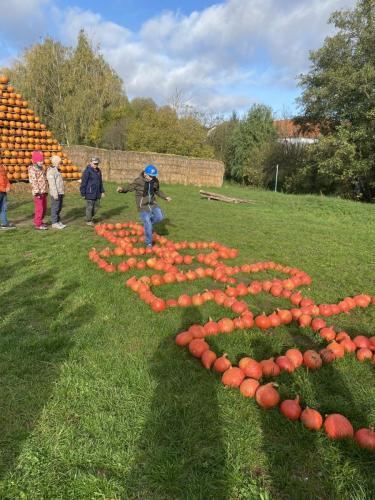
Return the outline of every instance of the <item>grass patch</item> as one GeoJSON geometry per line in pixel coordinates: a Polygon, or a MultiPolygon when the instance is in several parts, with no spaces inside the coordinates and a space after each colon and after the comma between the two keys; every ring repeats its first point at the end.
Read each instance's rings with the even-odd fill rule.
{"type": "MultiPolygon", "coordinates": [[[[261,411],[253,401],[244,400],[237,390],[226,390],[216,375],[205,372],[198,362],[172,342],[174,335],[190,324],[224,316],[222,309],[210,303],[201,308],[175,309],[156,315],[124,285],[125,275],[106,275],[89,261],[86,254],[91,247],[104,248],[108,244],[84,224],[84,204],[77,194],[66,195],[63,219],[69,226],[65,231],[36,232],[32,227],[33,207],[29,195],[10,196],[9,219],[19,224],[17,231],[1,232],[0,293],[1,314],[0,319],[0,497],[5,498],[131,498],[242,499],[265,498],[372,498],[375,493],[375,454],[364,452],[351,443],[331,443],[320,433],[307,432],[301,425],[286,421],[277,411],[261,411]]],[[[257,205],[230,205],[199,199],[198,187],[166,186],[165,190],[175,201],[164,205],[170,222],[164,228],[167,237],[174,240],[215,241],[239,249],[238,263],[271,260],[300,268],[312,276],[313,284],[302,292],[318,302],[334,302],[361,292],[375,294],[375,217],[373,206],[314,196],[290,196],[225,185],[220,191],[225,194],[255,199],[257,205]]],[[[300,395],[302,401],[325,413],[341,412],[351,419],[355,427],[375,426],[375,369],[367,363],[359,364],[351,355],[312,374],[303,369],[279,379],[282,396],[300,395]]],[[[315,334],[291,326],[267,335],[256,330],[214,338],[213,346],[236,360],[244,353],[260,358],[278,354],[290,346],[320,346],[315,334]]],[[[116,195],[114,185],[109,185],[98,216],[105,221],[138,220],[132,195],[116,195]]],[[[354,334],[375,335],[375,307],[331,320],[335,324],[354,334]]],[[[185,292],[200,291],[213,282],[205,280],[158,288],[158,295],[173,297],[185,292]]],[[[254,311],[272,310],[279,302],[263,295],[247,298],[254,311]]]]}

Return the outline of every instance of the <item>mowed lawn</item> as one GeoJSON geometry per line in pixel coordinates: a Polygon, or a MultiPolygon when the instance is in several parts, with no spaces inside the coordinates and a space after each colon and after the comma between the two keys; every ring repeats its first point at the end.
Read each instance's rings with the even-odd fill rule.
{"type": "MultiPolygon", "coordinates": [[[[83,223],[84,203],[77,194],[66,195],[63,219],[70,226],[64,231],[37,232],[33,228],[31,195],[12,195],[8,217],[19,225],[17,231],[0,232],[0,497],[12,499],[269,499],[369,499],[375,497],[375,453],[363,451],[352,442],[330,442],[323,432],[309,432],[299,423],[288,422],[277,409],[264,411],[251,399],[246,399],[235,389],[225,389],[216,373],[205,371],[199,362],[173,343],[175,335],[190,325],[232,314],[210,302],[199,308],[173,309],[156,314],[123,284],[129,274],[107,274],[90,262],[87,255],[91,247],[103,248],[109,244],[83,223]]],[[[231,264],[271,260],[306,271],[314,279],[311,286],[300,289],[318,303],[330,303],[363,292],[375,295],[375,206],[315,196],[291,196],[227,186],[217,191],[256,200],[255,205],[231,205],[200,199],[197,187],[162,186],[173,199],[172,203],[160,202],[169,217],[161,231],[174,241],[216,241],[239,249],[240,255],[231,264]]],[[[375,426],[375,367],[349,355],[313,373],[304,368],[278,378],[279,390],[283,398],[299,395],[303,406],[309,405],[324,414],[340,412],[351,420],[355,428],[375,426]]],[[[317,348],[324,346],[310,329],[300,330],[295,324],[265,333],[255,329],[219,336],[209,341],[217,353],[227,352],[234,364],[245,354],[260,360],[283,353],[288,347],[317,348]]],[[[115,186],[107,184],[107,194],[99,214],[101,221],[112,222],[138,221],[133,194],[116,195],[115,186]]],[[[329,323],[354,335],[375,335],[375,306],[329,319],[329,323]]],[[[157,292],[165,298],[222,286],[207,280],[160,287],[157,292]]],[[[265,294],[246,298],[255,313],[292,305],[285,301],[265,294]]],[[[246,280],[264,278],[277,273],[246,276],[246,280]]]]}

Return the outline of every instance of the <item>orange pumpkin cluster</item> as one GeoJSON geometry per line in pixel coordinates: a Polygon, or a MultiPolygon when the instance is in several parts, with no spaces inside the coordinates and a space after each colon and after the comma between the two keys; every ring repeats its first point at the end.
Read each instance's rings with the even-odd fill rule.
{"type": "Polygon", "coordinates": [[[16,92],[13,86],[9,84],[9,78],[0,75],[0,139],[1,161],[7,171],[7,175],[10,181],[28,181],[28,167],[31,163],[31,155],[33,150],[41,150],[44,155],[44,163],[47,168],[51,163],[50,157],[55,154],[62,158],[60,169],[64,178],[71,179],[77,179],[81,177],[80,169],[73,165],[71,161],[63,151],[61,146],[51,133],[29,107],[28,101],[24,100],[21,94],[16,92]]]}
{"type": "Polygon", "coordinates": [[[363,294],[345,298],[336,304],[316,304],[312,298],[304,297],[298,287],[311,284],[311,277],[301,270],[272,262],[261,262],[236,266],[228,266],[222,261],[237,258],[238,251],[215,242],[173,242],[164,237],[155,235],[155,245],[151,248],[135,246],[144,242],[143,229],[138,223],[106,224],[96,226],[96,233],[114,245],[114,250],[108,247],[100,251],[93,249],[89,252],[89,258],[107,272],[127,272],[133,269],[152,269],[160,273],[138,278],[132,276],[125,283],[131,289],[157,313],[171,307],[199,306],[211,300],[236,314],[236,318],[225,317],[217,321],[210,320],[202,325],[196,324],[176,336],[176,345],[187,347],[194,357],[198,358],[206,369],[211,369],[221,374],[223,384],[230,387],[237,387],[245,397],[254,397],[260,407],[268,409],[280,405],[281,413],[291,420],[300,420],[305,427],[312,430],[318,430],[323,426],[328,437],[334,439],[353,437],[361,447],[375,450],[375,432],[371,429],[360,429],[355,434],[351,423],[344,416],[337,414],[328,415],[325,420],[319,412],[310,408],[301,409],[299,400],[285,400],[280,404],[280,396],[273,382],[260,383],[264,379],[277,377],[284,371],[290,373],[303,366],[313,370],[344,356],[347,352],[355,352],[359,362],[367,360],[375,364],[375,338],[358,335],[352,339],[348,333],[343,331],[337,332],[332,326],[328,326],[325,319],[338,314],[346,313],[355,308],[365,308],[375,303],[375,297],[363,294]],[[279,357],[258,361],[246,356],[241,359],[238,366],[233,366],[226,354],[219,356],[209,347],[208,337],[220,334],[229,334],[238,329],[248,329],[256,327],[265,330],[288,324],[295,322],[302,328],[309,327],[320,337],[327,342],[327,346],[318,352],[310,349],[302,352],[298,349],[289,349],[279,357]],[[209,278],[228,285],[225,290],[215,289],[192,295],[184,294],[175,299],[164,300],[156,295],[151,289],[161,285],[195,280],[209,278]],[[267,315],[263,313],[255,317],[242,297],[264,293],[290,300],[291,309],[278,309],[267,315]],[[267,270],[274,270],[288,275],[287,279],[254,280],[248,283],[238,282],[235,276],[240,273],[255,273],[267,270]],[[127,256],[126,260],[116,265],[106,259],[112,256],[127,256]],[[181,255],[180,250],[191,250],[200,251],[197,255],[181,255]],[[185,271],[178,266],[199,263],[198,267],[185,271]]]}

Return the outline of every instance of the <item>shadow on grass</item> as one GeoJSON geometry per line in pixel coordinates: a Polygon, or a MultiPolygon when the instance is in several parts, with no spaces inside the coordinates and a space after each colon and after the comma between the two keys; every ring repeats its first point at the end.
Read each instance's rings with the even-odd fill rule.
{"type": "MultiPolygon", "coordinates": [[[[179,498],[204,499],[228,499],[226,468],[226,453],[222,436],[214,376],[210,376],[191,356],[175,345],[173,338],[167,338],[160,343],[150,363],[150,367],[156,386],[148,418],[139,442],[139,452],[132,470],[126,481],[127,493],[126,498],[174,499],[179,498]]],[[[180,331],[195,323],[201,323],[202,316],[196,307],[185,309],[180,331]]]]}
{"type": "MultiPolygon", "coordinates": [[[[323,429],[319,432],[306,430],[300,422],[290,422],[280,415],[279,409],[260,411],[263,440],[263,451],[267,457],[268,473],[271,484],[271,493],[274,498],[334,499],[354,498],[359,485],[363,485],[363,490],[369,493],[374,490],[373,468],[375,464],[374,456],[370,462],[365,452],[357,448],[353,441],[329,442],[323,429]],[[352,486],[353,478],[358,484],[352,486]],[[358,458],[362,453],[363,459],[358,458]]],[[[338,369],[338,364],[343,360],[338,360],[333,363],[325,365],[319,370],[313,372],[302,366],[294,375],[283,373],[277,380],[282,399],[293,399],[300,394],[302,408],[309,406],[319,411],[324,419],[327,414],[341,413],[350,419],[355,429],[369,425],[367,418],[368,408],[363,407],[359,408],[352,396],[351,391],[338,369]]],[[[324,346],[319,347],[313,338],[294,324],[290,326],[295,345],[303,351],[310,349],[318,350],[324,346]]],[[[367,498],[365,494],[357,498],[367,498]]]]}
{"type": "Polygon", "coordinates": [[[51,395],[53,386],[59,375],[59,367],[68,356],[73,344],[75,330],[91,316],[92,312],[89,306],[75,307],[70,297],[79,286],[79,282],[58,286],[52,269],[41,272],[36,272],[27,279],[17,283],[10,290],[0,291],[1,314],[0,323],[0,375],[1,379],[0,390],[0,479],[14,467],[24,442],[36,426],[42,410],[51,395]]]}
{"type": "MultiPolygon", "coordinates": [[[[85,202],[83,199],[82,204],[83,205],[78,207],[76,206],[68,210],[62,210],[61,219],[66,223],[70,223],[75,221],[79,221],[85,222],[85,202]]],[[[99,220],[104,222],[111,218],[119,215],[123,215],[124,211],[129,207],[123,204],[120,206],[105,210],[103,210],[103,206],[104,202],[101,202],[101,206],[96,213],[94,219],[99,220]]]]}
{"type": "Polygon", "coordinates": [[[169,234],[168,227],[168,226],[172,227],[176,227],[176,225],[168,218],[166,218],[156,224],[155,223],[154,229],[157,234],[161,236],[166,236],[169,234]]]}

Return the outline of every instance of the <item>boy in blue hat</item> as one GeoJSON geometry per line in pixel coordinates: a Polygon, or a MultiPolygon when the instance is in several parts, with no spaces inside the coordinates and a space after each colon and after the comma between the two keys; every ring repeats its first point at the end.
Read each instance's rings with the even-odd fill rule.
{"type": "Polygon", "coordinates": [[[153,225],[163,220],[164,216],[160,208],[155,201],[155,195],[169,202],[171,198],[161,191],[160,188],[158,178],[158,169],[153,165],[148,165],[138,178],[124,187],[117,187],[117,193],[125,193],[134,191],[136,200],[137,208],[144,225],[145,241],[147,247],[152,247],[152,237],[153,225]]]}

